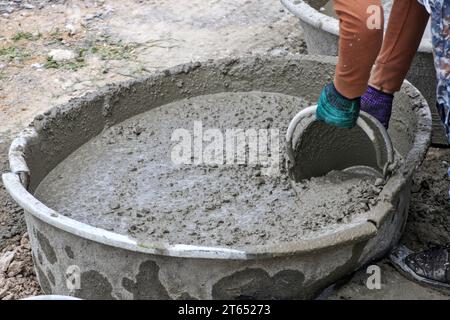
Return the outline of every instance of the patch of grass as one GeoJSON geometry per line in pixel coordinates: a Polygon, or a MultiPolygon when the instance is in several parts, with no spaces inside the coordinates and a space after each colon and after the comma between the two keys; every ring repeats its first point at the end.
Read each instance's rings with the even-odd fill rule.
{"type": "Polygon", "coordinates": [[[76,71],[85,66],[86,66],[86,63],[84,57],[79,57],[73,61],[64,61],[60,62],[56,61],[51,57],[48,57],[46,62],[44,64],[44,68],[47,69],[63,69],[67,70],[76,71]]]}
{"type": "Polygon", "coordinates": [[[59,28],[56,28],[50,32],[50,36],[53,38],[57,38],[61,37],[63,33],[62,32],[59,28]]]}
{"type": "Polygon", "coordinates": [[[48,45],[61,42],[64,40],[64,33],[58,28],[54,28],[56,29],[52,29],[52,30],[45,38],[49,40],[49,41],[48,45]]]}
{"type": "Polygon", "coordinates": [[[47,57],[47,61],[45,62],[44,67],[46,69],[53,69],[51,68],[58,69],[60,67],[60,63],[59,63],[56,61],[51,57],[47,57]]]}
{"type": "Polygon", "coordinates": [[[30,56],[29,53],[22,49],[15,46],[8,46],[10,47],[6,47],[0,48],[0,56],[8,61],[17,61],[21,62],[30,56]]]}
{"type": "Polygon", "coordinates": [[[28,32],[18,31],[15,35],[11,37],[11,40],[16,42],[22,40],[37,40],[41,38],[42,34],[40,33],[33,35],[32,33],[28,32]]]}
{"type": "Polygon", "coordinates": [[[44,64],[44,68],[47,69],[63,69],[67,70],[76,71],[80,69],[81,68],[86,66],[85,55],[88,49],[80,48],[77,51],[77,56],[78,57],[73,60],[67,61],[57,61],[55,60],[51,57],[47,57],[47,61],[44,64]]]}
{"type": "Polygon", "coordinates": [[[102,60],[125,60],[130,59],[135,48],[135,44],[124,44],[120,42],[118,43],[109,44],[107,43],[98,45],[91,48],[91,52],[94,54],[99,54],[102,60]]]}

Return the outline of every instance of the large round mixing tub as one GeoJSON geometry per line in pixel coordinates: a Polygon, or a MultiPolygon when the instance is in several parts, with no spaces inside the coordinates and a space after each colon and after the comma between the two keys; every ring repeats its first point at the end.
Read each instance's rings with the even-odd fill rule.
{"type": "MultiPolygon", "coordinates": [[[[336,56],[338,52],[339,24],[337,19],[323,13],[320,9],[329,4],[329,0],[280,0],[283,5],[291,12],[298,17],[303,31],[309,54],[331,55],[336,56]]],[[[434,65],[431,40],[431,35],[425,35],[413,61],[412,65],[407,77],[410,82],[419,89],[426,99],[432,112],[433,127],[432,138],[432,142],[438,145],[448,145],[444,130],[435,106],[436,96],[436,75],[434,65]]]]}
{"type": "Polygon", "coordinates": [[[24,209],[37,273],[40,284],[46,294],[73,295],[86,299],[165,299],[194,298],[198,299],[279,298],[313,298],[324,288],[372,260],[385,254],[398,241],[407,217],[410,196],[411,176],[423,159],[430,139],[431,117],[425,100],[411,84],[405,83],[396,100],[390,132],[393,144],[404,160],[398,171],[389,178],[380,196],[382,200],[368,212],[368,219],[342,228],[330,234],[315,237],[301,242],[272,246],[250,246],[246,251],[230,248],[201,247],[190,245],[141,244],[130,237],[93,227],[64,216],[47,207],[33,196],[34,190],[48,173],[71,153],[106,128],[147,110],[187,97],[228,91],[243,92],[256,90],[305,97],[316,101],[324,82],[332,78],[336,61],[333,57],[299,56],[294,58],[254,57],[187,64],[157,73],[147,78],[105,88],[96,93],[77,99],[37,117],[32,124],[12,144],[9,155],[12,172],[3,175],[4,184],[11,195],[24,209]]]}

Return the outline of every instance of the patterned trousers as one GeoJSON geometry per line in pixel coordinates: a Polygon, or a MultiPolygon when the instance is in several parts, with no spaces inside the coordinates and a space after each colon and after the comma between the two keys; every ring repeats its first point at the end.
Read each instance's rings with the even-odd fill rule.
{"type": "Polygon", "coordinates": [[[434,51],[434,57],[437,79],[437,108],[442,121],[444,124],[447,136],[450,142],[450,0],[417,0],[427,8],[431,15],[431,24],[432,40],[434,51]]]}

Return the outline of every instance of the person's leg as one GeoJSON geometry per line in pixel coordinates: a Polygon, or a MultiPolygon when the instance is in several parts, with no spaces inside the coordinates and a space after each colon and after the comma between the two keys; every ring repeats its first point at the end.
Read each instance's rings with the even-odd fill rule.
{"type": "MultiPolygon", "coordinates": [[[[430,5],[432,19],[431,24],[435,63],[438,83],[437,88],[437,106],[447,131],[447,135],[450,141],[450,44],[450,3],[446,0],[429,0],[426,2],[430,5]]],[[[391,260],[395,267],[411,279],[444,291],[450,294],[450,247],[441,246],[426,250],[418,253],[414,253],[404,246],[401,246],[391,253],[391,260]]]]}
{"type": "Polygon", "coordinates": [[[333,0],[334,8],[339,19],[339,56],[334,81],[325,86],[320,95],[317,105],[316,116],[318,120],[334,126],[345,128],[351,128],[355,126],[360,112],[360,98],[367,88],[371,70],[382,44],[383,32],[383,11],[380,0],[333,0]],[[374,10],[376,15],[375,19],[379,24],[372,28],[371,23],[374,14],[374,10]]]}
{"type": "Polygon", "coordinates": [[[334,84],[338,92],[348,99],[353,99],[361,96],[366,90],[372,67],[379,52],[383,41],[383,12],[381,0],[334,0],[334,8],[339,19],[340,36],[339,39],[339,55],[334,84]],[[368,22],[373,14],[371,11],[372,6],[377,7],[379,12],[380,28],[371,29],[368,22]]]}
{"type": "Polygon", "coordinates": [[[428,21],[429,15],[425,8],[415,0],[395,0],[392,8],[384,41],[369,82],[369,86],[367,91],[361,98],[361,110],[367,112],[379,120],[387,129],[391,115],[393,99],[393,93],[399,90],[405,78],[421,40],[428,21]]]}
{"type": "Polygon", "coordinates": [[[392,94],[399,90],[404,80],[409,69],[415,54],[419,46],[429,18],[429,14],[424,7],[416,0],[394,0],[383,44],[376,61],[374,69],[369,81],[370,86],[383,92],[392,94]]]}
{"type": "Polygon", "coordinates": [[[450,141],[450,30],[450,4],[446,1],[437,0],[435,1],[430,1],[431,9],[433,13],[431,22],[432,30],[432,39],[434,51],[434,56],[437,79],[437,108],[442,121],[445,127],[448,140],[450,141]]]}

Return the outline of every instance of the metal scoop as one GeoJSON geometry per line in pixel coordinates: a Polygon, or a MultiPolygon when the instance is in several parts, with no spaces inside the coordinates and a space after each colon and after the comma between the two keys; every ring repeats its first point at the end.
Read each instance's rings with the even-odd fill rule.
{"type": "Polygon", "coordinates": [[[298,181],[324,175],[333,170],[339,170],[379,178],[385,178],[389,173],[389,167],[394,161],[394,150],[389,135],[380,122],[366,112],[361,111],[355,127],[351,129],[338,128],[317,120],[315,114],[318,106],[314,105],[302,110],[291,120],[286,133],[286,147],[288,159],[287,165],[291,179],[298,181]]]}

